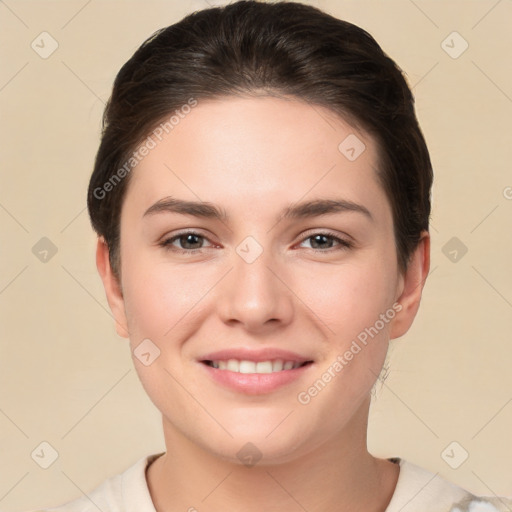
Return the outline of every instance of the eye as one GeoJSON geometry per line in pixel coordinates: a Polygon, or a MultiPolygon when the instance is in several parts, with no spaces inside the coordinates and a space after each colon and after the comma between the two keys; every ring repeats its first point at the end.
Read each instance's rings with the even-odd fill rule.
{"type": "MultiPolygon", "coordinates": [[[[199,254],[203,252],[202,249],[208,248],[203,245],[205,240],[209,240],[198,232],[190,231],[186,231],[175,235],[160,242],[159,245],[167,250],[183,254],[199,254]]],[[[338,250],[344,250],[354,247],[350,241],[340,238],[336,234],[329,232],[318,232],[310,235],[303,239],[302,244],[307,241],[310,241],[310,249],[316,252],[332,252],[338,250]]]]}
{"type": "Polygon", "coordinates": [[[200,253],[202,248],[204,248],[202,242],[208,239],[195,231],[186,231],[178,234],[170,238],[163,240],[159,245],[165,249],[181,253],[200,253]],[[174,242],[176,242],[182,247],[176,247],[174,242]]]}
{"type": "Polygon", "coordinates": [[[334,243],[338,245],[334,247],[334,250],[345,250],[353,247],[353,243],[341,238],[330,232],[318,232],[312,234],[305,238],[302,242],[310,241],[311,249],[317,252],[333,252],[328,249],[332,249],[334,243]]]}

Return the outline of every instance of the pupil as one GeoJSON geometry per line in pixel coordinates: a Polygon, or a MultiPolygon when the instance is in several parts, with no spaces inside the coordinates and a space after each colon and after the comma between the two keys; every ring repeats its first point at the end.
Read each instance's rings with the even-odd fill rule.
{"type": "Polygon", "coordinates": [[[325,242],[326,242],[328,237],[327,237],[324,235],[315,235],[313,238],[313,242],[312,246],[314,247],[320,239],[320,243],[325,242]]]}
{"type": "MultiPolygon", "coordinates": [[[[187,234],[189,235],[184,235],[182,238],[182,243],[184,239],[185,240],[184,245],[187,245],[188,243],[192,243],[190,244],[194,245],[194,243],[193,239],[197,239],[195,243],[197,243],[198,236],[193,234],[187,234]]],[[[188,247],[186,248],[191,248],[189,247],[188,247]]]]}

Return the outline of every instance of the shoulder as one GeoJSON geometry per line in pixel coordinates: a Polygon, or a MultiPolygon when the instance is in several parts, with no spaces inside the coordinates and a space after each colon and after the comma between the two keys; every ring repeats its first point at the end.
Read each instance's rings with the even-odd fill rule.
{"type": "Polygon", "coordinates": [[[101,510],[112,512],[156,512],[149,491],[145,475],[147,466],[162,454],[154,454],[140,459],[125,471],[106,480],[94,489],[81,497],[57,507],[34,510],[29,512],[97,512],[101,510]]]}
{"type": "Polygon", "coordinates": [[[400,458],[390,459],[400,465],[400,472],[395,491],[386,511],[389,512],[512,512],[512,498],[477,496],[467,490],[448,481],[437,473],[433,473],[410,462],[400,458]]]}

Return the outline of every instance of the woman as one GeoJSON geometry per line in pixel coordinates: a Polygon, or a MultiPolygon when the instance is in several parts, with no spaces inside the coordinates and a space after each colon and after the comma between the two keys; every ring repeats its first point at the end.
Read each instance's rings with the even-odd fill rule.
{"type": "Polygon", "coordinates": [[[481,498],[401,458],[378,459],[368,452],[366,442],[370,396],[385,361],[389,340],[406,334],[417,312],[430,261],[429,215],[432,166],[415,114],[413,98],[400,70],[366,31],[303,4],[287,2],[272,4],[243,1],[197,12],[151,36],[118,73],[104,119],[104,130],[89,188],[88,205],[92,224],[98,235],[97,264],[119,335],[130,339],[134,363],[143,386],[162,415],[167,452],[146,457],[84,497],[52,510],[63,512],[98,510],[152,512],[240,510],[291,511],[442,512],[512,510],[510,500],[481,498]]]}

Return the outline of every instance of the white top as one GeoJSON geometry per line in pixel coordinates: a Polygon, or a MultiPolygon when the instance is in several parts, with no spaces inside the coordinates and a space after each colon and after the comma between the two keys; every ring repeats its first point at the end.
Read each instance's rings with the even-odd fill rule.
{"type": "MultiPolygon", "coordinates": [[[[408,461],[396,457],[388,460],[400,464],[400,472],[395,490],[386,512],[512,512],[512,499],[495,497],[477,497],[460,487],[408,461]]],[[[39,509],[28,512],[97,512],[101,510],[105,512],[156,512],[148,487],[145,474],[147,466],[163,453],[159,453],[142,458],[124,472],[106,480],[87,495],[55,508],[39,509]]]]}

